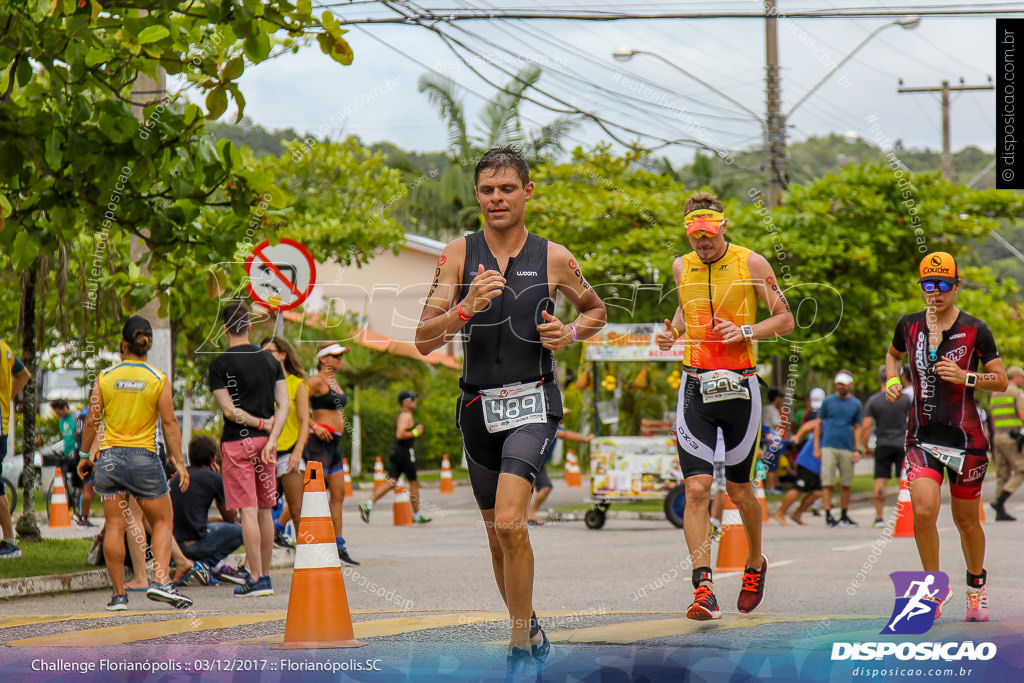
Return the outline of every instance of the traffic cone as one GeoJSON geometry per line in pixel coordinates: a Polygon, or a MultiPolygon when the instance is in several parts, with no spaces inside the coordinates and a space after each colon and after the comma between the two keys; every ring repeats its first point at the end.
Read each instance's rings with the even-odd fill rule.
{"type": "Polygon", "coordinates": [[[748,550],[746,537],[743,527],[741,515],[727,493],[722,517],[722,536],[720,541],[715,571],[744,571],[748,550]]]}
{"type": "Polygon", "coordinates": [[[448,455],[444,454],[442,462],[442,468],[440,478],[440,494],[454,494],[454,487],[451,466],[448,455]]]}
{"type": "Polygon", "coordinates": [[[908,481],[904,470],[898,495],[897,510],[897,518],[894,530],[893,537],[914,537],[914,521],[913,510],[908,481]]]}
{"type": "Polygon", "coordinates": [[[302,511],[291,584],[284,641],[274,649],[300,649],[358,647],[367,644],[355,639],[335,538],[321,462],[310,461],[307,465],[302,511]]]}
{"type": "Polygon", "coordinates": [[[57,467],[55,472],[50,504],[48,524],[49,528],[70,528],[72,527],[68,505],[67,496],[61,468],[57,467]]]}
{"type": "Polygon", "coordinates": [[[405,487],[403,478],[401,475],[395,485],[394,491],[395,495],[393,507],[393,517],[395,526],[413,526],[413,514],[409,494],[405,487]]]}
{"type": "Polygon", "coordinates": [[[343,458],[344,485],[345,489],[345,498],[351,498],[353,494],[352,483],[350,474],[350,470],[347,458],[343,458]]]}
{"type": "Polygon", "coordinates": [[[387,481],[381,457],[376,458],[374,469],[374,483],[373,494],[375,495],[382,489],[387,488],[387,481]]]}
{"type": "Polygon", "coordinates": [[[577,488],[581,487],[581,480],[580,471],[576,455],[573,450],[568,450],[566,456],[566,461],[564,475],[564,479],[565,483],[568,488],[577,488]]]}
{"type": "Polygon", "coordinates": [[[762,520],[763,523],[769,523],[770,521],[766,499],[762,481],[758,478],[755,477],[752,483],[755,495],[755,496],[759,501],[763,511],[762,520]]]}

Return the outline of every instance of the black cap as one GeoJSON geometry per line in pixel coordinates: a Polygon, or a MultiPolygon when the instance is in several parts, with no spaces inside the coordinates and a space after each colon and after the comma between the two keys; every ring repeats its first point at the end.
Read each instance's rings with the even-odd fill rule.
{"type": "Polygon", "coordinates": [[[413,399],[417,399],[418,395],[408,390],[404,390],[398,394],[398,401],[400,405],[406,400],[413,399]]]}
{"type": "Polygon", "coordinates": [[[150,322],[144,317],[138,315],[134,315],[128,318],[121,331],[123,340],[129,343],[135,343],[135,336],[138,331],[146,332],[148,336],[152,336],[152,328],[150,322]]]}

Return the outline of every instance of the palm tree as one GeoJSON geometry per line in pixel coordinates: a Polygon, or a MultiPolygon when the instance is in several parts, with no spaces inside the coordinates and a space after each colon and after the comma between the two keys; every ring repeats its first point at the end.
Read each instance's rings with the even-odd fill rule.
{"type": "Polygon", "coordinates": [[[491,147],[508,144],[520,146],[528,159],[535,163],[548,159],[563,150],[563,138],[580,122],[576,116],[561,116],[538,129],[524,130],[519,109],[527,90],[539,80],[542,70],[533,64],[522,68],[496,96],[485,104],[473,134],[469,129],[461,87],[446,76],[430,73],[420,76],[417,90],[424,94],[445,120],[451,164],[438,175],[423,182],[410,183],[410,195],[398,208],[401,216],[417,228],[418,232],[442,239],[449,239],[479,228],[479,209],[473,193],[473,169],[480,156],[491,147]]]}

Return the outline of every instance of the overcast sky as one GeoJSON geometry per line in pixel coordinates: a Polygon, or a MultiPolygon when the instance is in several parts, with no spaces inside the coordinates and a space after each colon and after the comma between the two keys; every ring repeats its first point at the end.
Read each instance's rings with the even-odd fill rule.
{"type": "MultiPolygon", "coordinates": [[[[536,98],[554,104],[553,97],[647,135],[646,145],[658,145],[654,139],[698,138],[711,146],[734,150],[760,146],[761,125],[752,114],[765,118],[765,47],[763,19],[678,20],[616,22],[548,21],[472,21],[443,25],[443,30],[478,53],[460,50],[487,78],[503,84],[524,62],[512,52],[545,68],[536,98]],[[612,60],[612,49],[623,45],[654,52],[716,88],[742,107],[648,55],[636,55],[626,64],[612,60]]],[[[354,25],[347,37],[356,53],[352,66],[336,64],[313,47],[248,69],[241,81],[247,101],[246,115],[266,127],[358,135],[364,142],[389,141],[409,150],[436,151],[446,147],[446,134],[438,113],[416,89],[418,78],[432,67],[464,86],[469,120],[474,123],[484,96],[491,97],[496,90],[469,69],[435,33],[418,25],[354,25]]],[[[924,17],[915,29],[887,26],[789,117],[788,140],[852,131],[871,138],[871,114],[883,133],[911,147],[941,148],[941,108],[938,94],[896,94],[900,77],[907,86],[939,86],[943,79],[981,86],[995,73],[995,18],[924,17]]],[[[788,19],[778,23],[784,113],[874,30],[894,19],[788,19]]],[[[991,152],[994,147],[994,94],[987,90],[952,95],[952,145],[955,151],[971,144],[991,152]]],[[[649,2],[613,6],[633,11],[759,11],[760,2],[649,2]]],[[[590,146],[610,137],[590,122],[574,131],[570,142],[590,146]]],[[[381,5],[367,4],[336,8],[339,18],[389,14],[381,5]]],[[[531,123],[549,122],[556,114],[534,104],[525,105],[522,114],[531,123]]],[[[691,161],[694,147],[673,145],[660,151],[679,163],[691,161]]],[[[780,11],[835,8],[838,4],[780,1],[780,11]]],[[[558,3],[560,7],[580,11],[614,5],[558,3]]],[[[456,1],[434,0],[428,7],[469,7],[456,1]]],[[[550,2],[520,1],[517,7],[556,7],[550,2]]],[[[615,130],[625,140],[636,140],[636,134],[615,130]]]]}

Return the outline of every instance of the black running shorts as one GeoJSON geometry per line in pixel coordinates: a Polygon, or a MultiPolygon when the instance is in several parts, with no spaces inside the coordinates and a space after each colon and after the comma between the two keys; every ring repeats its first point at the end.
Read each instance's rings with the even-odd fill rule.
{"type": "Polygon", "coordinates": [[[904,446],[877,446],[874,451],[874,475],[876,479],[881,479],[900,478],[902,471],[906,452],[904,446]]]}
{"type": "Polygon", "coordinates": [[[387,470],[388,478],[397,480],[400,475],[404,475],[408,482],[412,482],[417,480],[417,472],[415,463],[413,457],[408,449],[398,447],[394,444],[389,454],[389,460],[387,470]]]}
{"type": "Polygon", "coordinates": [[[556,385],[550,383],[544,387],[547,406],[547,422],[524,425],[514,429],[493,433],[488,432],[485,425],[482,402],[478,393],[463,392],[457,402],[457,424],[462,434],[465,453],[474,495],[481,510],[494,510],[499,473],[510,473],[534,484],[551,443],[555,438],[562,415],[561,395],[556,385]]]}
{"type": "Polygon", "coordinates": [[[760,432],[760,420],[762,407],[759,382],[756,376],[746,377],[743,382],[750,392],[750,399],[734,399],[705,404],[701,394],[699,380],[687,374],[678,396],[676,428],[679,459],[684,477],[700,474],[713,475],[715,449],[720,428],[724,440],[726,480],[736,483],[749,483],[753,476],[760,432]]]}

